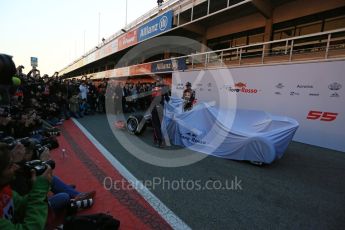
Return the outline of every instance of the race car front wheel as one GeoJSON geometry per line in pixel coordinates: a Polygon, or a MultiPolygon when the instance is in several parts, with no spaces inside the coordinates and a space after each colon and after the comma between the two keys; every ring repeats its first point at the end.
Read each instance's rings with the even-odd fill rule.
{"type": "Polygon", "coordinates": [[[146,122],[141,122],[143,118],[143,116],[139,115],[131,115],[127,120],[126,124],[127,130],[130,134],[135,135],[139,135],[143,133],[145,129],[146,125],[146,122]]]}

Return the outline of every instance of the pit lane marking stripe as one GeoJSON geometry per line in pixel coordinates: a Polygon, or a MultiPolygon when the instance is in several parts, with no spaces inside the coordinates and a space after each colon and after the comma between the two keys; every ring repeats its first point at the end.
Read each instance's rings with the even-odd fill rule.
{"type": "Polygon", "coordinates": [[[125,166],[120,163],[102,144],[97,141],[95,137],[93,137],[91,133],[84,128],[76,119],[72,118],[73,121],[84,134],[95,146],[120,174],[131,183],[139,186],[135,186],[135,188],[140,195],[148,202],[167,223],[174,229],[191,230],[191,228],[172,211],[161,201],[142,184],[138,179],[134,177],[134,175],[127,170],[125,166]]]}

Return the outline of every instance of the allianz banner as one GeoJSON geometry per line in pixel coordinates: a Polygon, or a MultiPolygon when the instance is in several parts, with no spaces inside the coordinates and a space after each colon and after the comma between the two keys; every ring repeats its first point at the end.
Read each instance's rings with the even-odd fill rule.
{"type": "Polygon", "coordinates": [[[187,69],[186,61],[185,58],[179,58],[177,59],[167,60],[159,62],[152,63],[151,71],[154,72],[170,72],[179,70],[183,71],[187,69]]]}
{"type": "Polygon", "coordinates": [[[345,119],[345,61],[324,61],[320,62],[294,64],[255,66],[243,68],[219,69],[200,71],[174,72],[172,81],[172,95],[181,98],[186,83],[190,81],[198,102],[208,102],[224,108],[233,108],[259,110],[271,113],[277,115],[281,115],[293,118],[298,121],[300,125],[293,140],[305,143],[332,149],[345,152],[345,133],[344,129],[345,119]]]}
{"type": "Polygon", "coordinates": [[[155,18],[145,24],[138,29],[138,40],[139,42],[147,39],[154,36],[166,31],[170,30],[172,28],[173,18],[173,11],[168,11],[162,15],[155,18]]]}

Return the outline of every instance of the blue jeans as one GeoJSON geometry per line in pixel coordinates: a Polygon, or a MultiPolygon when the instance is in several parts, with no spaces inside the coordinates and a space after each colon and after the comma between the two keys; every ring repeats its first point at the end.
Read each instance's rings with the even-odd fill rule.
{"type": "Polygon", "coordinates": [[[55,213],[58,213],[64,210],[65,208],[70,206],[70,200],[79,194],[81,193],[79,192],[70,186],[66,185],[61,179],[56,176],[53,176],[51,186],[51,191],[55,194],[48,199],[48,200],[51,207],[55,213]]]}
{"type": "Polygon", "coordinates": [[[58,193],[48,198],[48,201],[50,206],[54,212],[54,213],[58,214],[65,210],[66,210],[66,208],[70,206],[70,198],[68,194],[66,193],[58,193]]]}
{"type": "Polygon", "coordinates": [[[51,186],[51,190],[54,194],[63,193],[67,193],[71,199],[81,193],[70,186],[65,184],[59,177],[55,176],[53,176],[51,186]]]}

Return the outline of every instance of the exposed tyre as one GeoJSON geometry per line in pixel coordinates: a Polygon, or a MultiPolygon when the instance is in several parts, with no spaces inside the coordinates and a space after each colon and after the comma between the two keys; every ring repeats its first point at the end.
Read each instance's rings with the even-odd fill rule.
{"type": "Polygon", "coordinates": [[[142,121],[143,117],[144,116],[138,115],[131,115],[127,120],[126,124],[127,130],[130,134],[135,135],[139,135],[143,133],[146,127],[146,122],[140,123],[142,121]]]}

